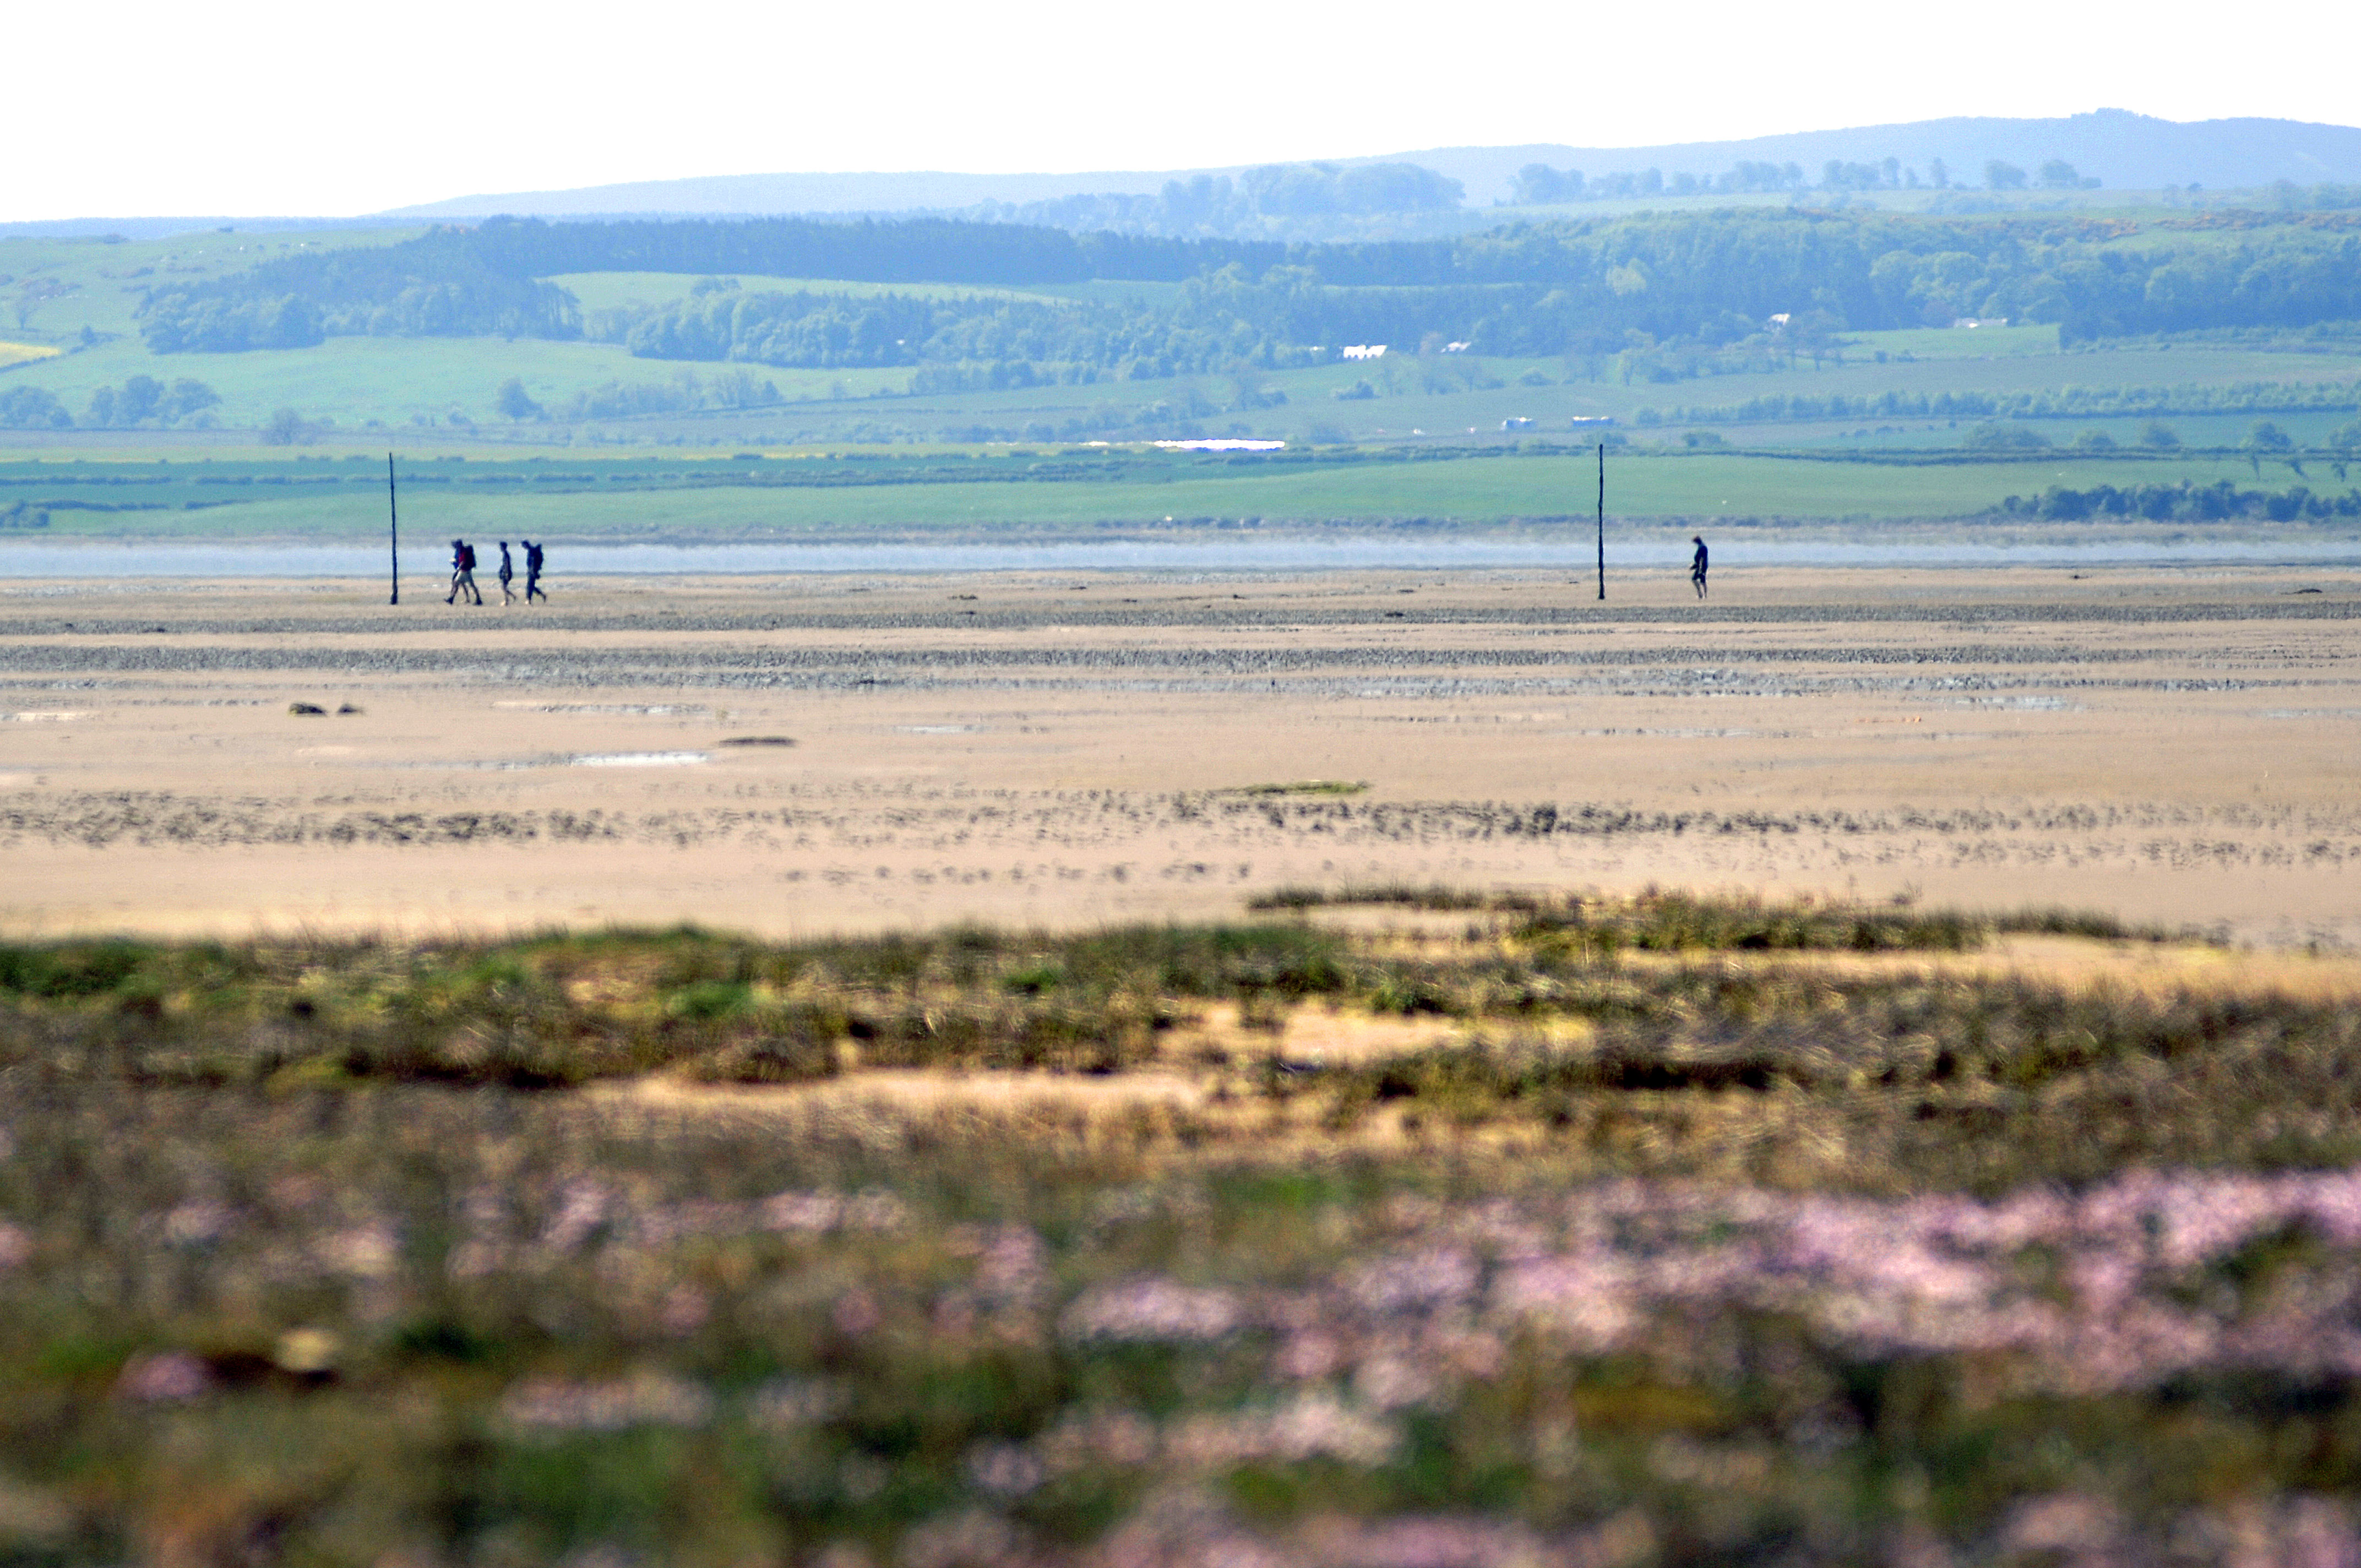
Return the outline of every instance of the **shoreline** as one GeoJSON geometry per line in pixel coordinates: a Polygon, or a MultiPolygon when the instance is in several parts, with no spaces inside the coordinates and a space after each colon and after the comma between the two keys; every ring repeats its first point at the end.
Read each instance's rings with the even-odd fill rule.
{"type": "MultiPolygon", "coordinates": [[[[719,576],[877,574],[892,576],[1027,572],[1144,575],[1319,574],[1376,570],[1580,571],[1597,566],[1596,534],[1569,528],[1553,538],[1490,531],[1411,538],[1399,532],[1241,533],[1235,536],[1076,537],[1073,533],[987,543],[974,539],[803,542],[544,537],[561,554],[552,575],[719,576]]],[[[2051,530],[2036,539],[1985,540],[1805,536],[1768,537],[1763,530],[1715,524],[1715,565],[1727,571],[1767,568],[1993,570],[2029,566],[2265,566],[2361,568],[2361,534],[2335,529],[2268,539],[2125,530],[2096,540],[2051,530]]],[[[119,581],[254,576],[384,581],[387,557],[382,539],[367,542],[0,540],[0,584],[97,576],[119,581]]],[[[1668,550],[1684,554],[1689,527],[1612,524],[1605,550],[1609,572],[1665,570],[1668,550]]],[[[405,549],[404,580],[440,581],[441,543],[430,536],[405,549]]]]}

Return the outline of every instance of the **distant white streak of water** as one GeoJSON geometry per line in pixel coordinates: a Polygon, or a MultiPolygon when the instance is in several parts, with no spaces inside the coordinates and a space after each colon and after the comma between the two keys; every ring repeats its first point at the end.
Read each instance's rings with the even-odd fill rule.
{"type": "MultiPolygon", "coordinates": [[[[737,576],[999,572],[1162,574],[1293,573],[1358,570],[1596,569],[1593,538],[1472,537],[1444,539],[1365,535],[1326,539],[1243,539],[1202,541],[1094,541],[1041,544],[576,544],[552,548],[548,581],[558,586],[569,576],[737,576]]],[[[2004,567],[2013,565],[2361,565],[2361,538],[2125,540],[2010,544],[1922,540],[1886,542],[1730,534],[1712,538],[1715,565],[1725,567],[2004,567]]],[[[0,579],[289,578],[387,578],[383,549],[359,546],[0,543],[0,579]]],[[[1685,571],[1689,545],[1653,531],[1641,538],[1609,541],[1609,571],[1685,571]]],[[[423,551],[407,556],[403,579],[406,594],[424,598],[447,584],[447,574],[423,551]]]]}

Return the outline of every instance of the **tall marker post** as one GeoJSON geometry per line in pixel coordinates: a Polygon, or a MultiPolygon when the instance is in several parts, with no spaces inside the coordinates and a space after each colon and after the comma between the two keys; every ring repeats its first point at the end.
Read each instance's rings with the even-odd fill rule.
{"type": "Polygon", "coordinates": [[[1602,441],[1598,449],[1598,599],[1602,602],[1606,598],[1604,540],[1604,444],[1602,441]]]}
{"type": "Polygon", "coordinates": [[[399,606],[399,565],[398,504],[395,487],[394,455],[389,451],[388,462],[390,531],[390,605],[399,606]]]}

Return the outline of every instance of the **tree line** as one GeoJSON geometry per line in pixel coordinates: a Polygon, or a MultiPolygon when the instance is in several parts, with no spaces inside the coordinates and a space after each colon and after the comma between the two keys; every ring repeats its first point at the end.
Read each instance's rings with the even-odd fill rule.
{"type": "Polygon", "coordinates": [[[1954,389],[1931,393],[1888,390],[1872,394],[1771,394],[1731,404],[1636,411],[1634,423],[1754,423],[1828,419],[2084,418],[2129,415],[2344,411],[2361,408],[2361,382],[2283,383],[2250,382],[2227,386],[2068,387],[2050,391],[1991,392],[1954,389]]]}
{"type": "MultiPolygon", "coordinates": [[[[1886,190],[1962,189],[1943,159],[1930,159],[1923,181],[1917,169],[1889,157],[1870,162],[1829,159],[1823,163],[1816,184],[1799,163],[1741,160],[1719,175],[1671,174],[1654,167],[1587,178],[1578,170],[1558,170],[1540,161],[1523,166],[1511,181],[1515,201],[1527,204],[1553,204],[1647,197],[1817,191],[1834,192],[1886,190]]],[[[2044,162],[2035,173],[1996,158],[1982,166],[1982,187],[1993,192],[2025,191],[2031,183],[2047,190],[2095,189],[2101,181],[2082,176],[2070,162],[2054,159],[2044,162]]]]}
{"type": "Polygon", "coordinates": [[[1318,162],[1261,166],[1235,176],[1203,174],[1168,181],[1155,193],[1086,193],[1021,203],[985,202],[957,214],[982,222],[1049,226],[1076,232],[1182,237],[1201,237],[1266,234],[1275,236],[1352,227],[1356,222],[1456,212],[1465,192],[1461,181],[1411,163],[1378,163],[1350,166],[1318,162]]]}
{"type": "Polygon", "coordinates": [[[170,426],[202,418],[222,400],[209,385],[194,378],[181,378],[168,383],[146,375],[130,376],[120,389],[104,385],[93,390],[79,420],[55,394],[38,387],[18,386],[0,393],[0,429],[132,428],[146,425],[170,426]]]}
{"type": "Polygon", "coordinates": [[[774,406],[784,400],[774,381],[756,378],[749,370],[740,367],[705,378],[685,368],[667,382],[625,383],[614,379],[579,391],[553,410],[532,399],[521,378],[510,377],[495,389],[494,407],[502,416],[514,421],[554,419],[568,422],[712,409],[735,410],[774,406]]]}
{"type": "Polygon", "coordinates": [[[2007,496],[1996,510],[2004,514],[2037,517],[2048,521],[2080,521],[2103,518],[2138,519],[2154,521],[2218,521],[2250,519],[2281,521],[2315,521],[2361,517],[2361,488],[2340,495],[2316,494],[2301,484],[2279,492],[2241,488],[2224,479],[2209,486],[2189,482],[2116,487],[2104,484],[2086,490],[2054,485],[2037,497],[2007,496]]]}

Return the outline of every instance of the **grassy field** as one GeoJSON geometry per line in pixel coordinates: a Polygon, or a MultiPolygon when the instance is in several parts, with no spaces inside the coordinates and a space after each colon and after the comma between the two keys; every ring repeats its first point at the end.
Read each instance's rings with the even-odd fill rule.
{"type": "MultiPolygon", "coordinates": [[[[423,531],[701,538],[779,532],[906,533],[1012,527],[1049,529],[1254,518],[1270,524],[1427,521],[1476,526],[1590,514],[1597,481],[1590,454],[1570,449],[1472,456],[1334,458],[1300,464],[1235,463],[1215,456],[1078,449],[835,459],[817,453],[741,463],[564,455],[509,462],[418,460],[406,465],[403,518],[423,531]]],[[[1984,512],[2013,494],[2146,483],[2256,482],[2240,458],[2133,458],[1897,465],[1755,455],[1652,452],[1610,456],[1609,506],[1616,518],[1936,520],[1984,512]]],[[[374,533],[383,523],[381,455],[188,463],[0,464],[0,504],[52,505],[46,536],[326,538],[374,533]]]]}
{"type": "MultiPolygon", "coordinates": [[[[497,429],[510,425],[493,409],[493,392],[510,376],[520,378],[536,400],[561,406],[575,394],[611,381],[673,384],[685,373],[707,378],[726,367],[636,359],[619,345],[538,340],[364,337],[333,337],[314,348],[202,356],[154,356],[130,337],[20,373],[19,379],[49,388],[74,410],[87,402],[91,390],[137,374],[202,378],[224,399],[216,413],[225,427],[252,429],[280,408],[293,408],[309,420],[331,419],[339,426],[406,428],[421,418],[446,423],[454,413],[497,429]]],[[[756,369],[787,398],[824,399],[907,388],[908,371],[756,369]]]]}
{"type": "Polygon", "coordinates": [[[2099,1542],[2116,1562],[2334,1562],[2361,1477],[2361,1410],[2351,1375],[2361,1038],[2349,1008],[2262,985],[2053,983],[1975,966],[1998,930],[2034,929],[2103,972],[2133,948],[2101,921],[1683,899],[1508,901],[1376,889],[1402,927],[1367,935],[1289,917],[1049,938],[974,929],[781,948],[691,931],[467,943],[18,947],[1,950],[0,1540],[16,1562],[926,1563],[994,1568],[1136,1562],[1460,1565],[2071,1562],[2059,1543],[2099,1542]]]}
{"type": "Polygon", "coordinates": [[[1853,357],[1898,356],[1907,355],[1920,361],[2057,355],[2060,351],[2055,324],[2021,324],[1972,328],[1923,328],[1848,334],[1843,336],[1847,353],[1853,357]]]}
{"type": "Polygon", "coordinates": [[[418,228],[359,228],[351,230],[308,230],[296,234],[252,234],[208,230],[156,240],[110,242],[102,238],[0,238],[0,271],[12,280],[0,288],[0,302],[8,311],[5,329],[22,340],[62,345],[71,343],[86,324],[100,334],[135,333],[134,309],[146,289],[179,280],[200,281],[296,251],[388,245],[415,236],[418,228]],[[50,285],[59,292],[36,305],[22,323],[16,317],[28,285],[50,285]]]}
{"type": "MultiPolygon", "coordinates": [[[[1287,394],[1284,406],[1238,411],[1230,377],[1202,377],[907,397],[908,368],[827,370],[747,367],[777,387],[785,403],[754,409],[590,422],[583,438],[719,443],[938,439],[982,427],[1042,441],[1078,420],[1119,426],[1160,405],[1167,422],[1191,421],[1212,433],[1356,440],[1493,433],[1513,417],[1563,432],[1569,417],[1610,414],[1628,421],[1642,409],[1726,405],[1773,394],[2050,390],[2064,386],[2215,386],[2245,382],[2347,381],[2361,374],[2361,359],[2227,349],[2189,349],[1879,364],[1874,361],[1650,385],[1589,379],[1559,362],[1499,359],[1437,367],[1426,363],[1296,369],[1261,377],[1265,389],[1287,394]],[[1428,392],[1427,378],[1472,376],[1503,385],[1428,392]],[[1374,398],[1338,401],[1334,392],[1367,382],[1374,398]]],[[[462,414],[493,439],[554,440],[573,433],[504,421],[491,407],[500,382],[515,375],[535,400],[552,409],[606,382],[673,384],[684,374],[708,380],[730,367],[633,358],[618,345],[529,340],[335,337],[314,349],[154,356],[134,337],[0,374],[0,387],[42,386],[79,411],[95,389],[139,374],[202,378],[225,400],[215,413],[226,428],[255,428],[280,407],[346,426],[400,428],[462,414]]],[[[1806,445],[1850,440],[1860,420],[1761,427],[1761,437],[1806,445]]],[[[1971,422],[1905,426],[1906,445],[1956,446],[1971,422]]],[[[2352,414],[2271,416],[2291,431],[2316,440],[2352,414]]],[[[2043,422],[2044,433],[2062,441],[2091,421],[2043,422]]],[[[2228,430],[2240,439],[2256,416],[2231,416],[2228,430]]]]}

